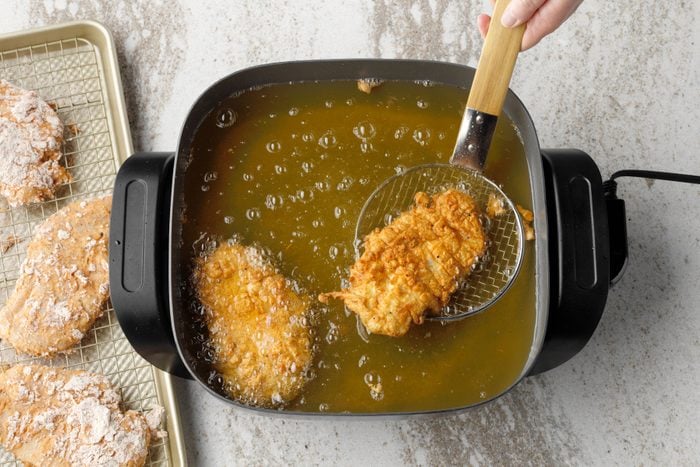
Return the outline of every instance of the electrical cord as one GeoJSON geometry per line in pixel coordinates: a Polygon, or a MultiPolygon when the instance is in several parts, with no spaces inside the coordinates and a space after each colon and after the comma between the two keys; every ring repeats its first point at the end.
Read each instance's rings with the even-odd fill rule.
{"type": "Polygon", "coordinates": [[[609,180],[603,182],[603,188],[605,199],[617,199],[617,185],[616,178],[625,177],[631,177],[652,179],[695,184],[700,184],[700,176],[696,175],[675,173],[668,172],[628,169],[630,170],[621,170],[612,174],[609,180]]]}

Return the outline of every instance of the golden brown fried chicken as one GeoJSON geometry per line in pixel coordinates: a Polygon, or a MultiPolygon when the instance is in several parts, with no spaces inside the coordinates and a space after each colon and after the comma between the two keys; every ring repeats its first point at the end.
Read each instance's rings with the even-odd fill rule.
{"type": "Polygon", "coordinates": [[[63,141],[63,125],[53,108],[39,97],[37,93],[17,87],[4,80],[0,80],[0,194],[4,196],[12,207],[53,199],[57,185],[68,182],[72,179],[66,170],[58,161],[61,156],[61,145],[63,141]]]}
{"type": "Polygon", "coordinates": [[[486,239],[476,204],[470,196],[453,188],[431,197],[421,192],[415,195],[415,207],[403,213],[387,226],[381,229],[376,229],[364,238],[364,252],[351,269],[350,287],[342,291],[323,294],[318,297],[323,302],[331,298],[341,298],[348,308],[356,312],[369,332],[393,336],[405,335],[412,323],[421,324],[427,312],[437,313],[446,305],[459,282],[469,274],[472,267],[486,249],[486,239]]]}
{"type": "Polygon", "coordinates": [[[111,195],[87,201],[75,201],[48,218],[38,227],[27,249],[27,255],[20,269],[20,274],[14,289],[7,302],[0,310],[0,337],[20,352],[38,356],[49,355],[68,350],[79,342],[103,312],[105,303],[109,297],[108,274],[108,234],[111,204],[111,195]]]}
{"type": "Polygon", "coordinates": [[[93,465],[135,466],[144,465],[148,450],[152,428],[141,413],[133,411],[122,412],[119,407],[120,397],[105,377],[80,370],[69,370],[38,365],[16,365],[0,373],[0,443],[26,465],[52,466],[93,465]]]}
{"type": "Polygon", "coordinates": [[[211,343],[215,354],[215,367],[221,374],[232,397],[246,404],[265,407],[279,407],[296,398],[306,381],[305,373],[312,361],[312,337],[307,315],[308,301],[294,292],[287,280],[268,264],[256,249],[234,243],[220,246],[196,265],[195,280],[199,300],[205,308],[211,343]]]}

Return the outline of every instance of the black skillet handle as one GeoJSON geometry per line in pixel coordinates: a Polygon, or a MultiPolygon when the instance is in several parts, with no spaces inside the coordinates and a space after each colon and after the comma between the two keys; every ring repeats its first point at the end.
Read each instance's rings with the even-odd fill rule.
{"type": "Polygon", "coordinates": [[[607,298],[611,277],[610,225],[600,172],[593,160],[584,152],[573,149],[542,149],[547,207],[550,272],[550,307],[544,343],[530,374],[538,374],[560,365],[575,356],[591,338],[601,318],[607,298]]]}
{"type": "Polygon", "coordinates": [[[136,351],[151,364],[174,375],[191,378],[181,360],[174,341],[169,308],[168,289],[168,232],[170,199],[174,153],[135,153],[123,163],[117,175],[114,189],[110,228],[110,283],[112,303],[123,332],[136,351]]]}

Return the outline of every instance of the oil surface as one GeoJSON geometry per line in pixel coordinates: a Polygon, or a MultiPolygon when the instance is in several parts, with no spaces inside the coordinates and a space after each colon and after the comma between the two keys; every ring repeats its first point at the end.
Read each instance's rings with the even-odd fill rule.
{"type": "MultiPolygon", "coordinates": [[[[353,236],[357,217],[367,197],[382,181],[407,167],[433,162],[448,162],[454,143],[467,94],[463,89],[425,83],[386,82],[368,94],[358,91],[354,81],[276,85],[250,90],[226,100],[203,121],[195,139],[192,161],[185,174],[187,209],[182,241],[193,247],[184,269],[190,269],[203,243],[236,238],[245,244],[255,244],[267,251],[280,271],[314,299],[320,292],[340,290],[354,261],[353,236]]],[[[533,338],[535,315],[534,246],[528,242],[521,271],[513,286],[493,307],[480,314],[458,322],[443,324],[431,322],[415,327],[402,339],[373,335],[366,340],[358,333],[355,315],[347,312],[339,300],[325,306],[313,299],[316,349],[311,378],[300,397],[287,406],[286,410],[369,413],[441,410],[469,405],[495,397],[514,383],[523,369],[533,338]]],[[[530,188],[523,146],[512,124],[504,117],[500,118],[485,171],[515,203],[531,208],[530,188]]],[[[196,366],[204,378],[214,381],[205,365],[196,366]]]]}

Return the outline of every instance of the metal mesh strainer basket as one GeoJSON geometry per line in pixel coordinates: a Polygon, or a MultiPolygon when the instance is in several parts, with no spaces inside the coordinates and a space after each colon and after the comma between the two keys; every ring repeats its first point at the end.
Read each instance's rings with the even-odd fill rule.
{"type": "Polygon", "coordinates": [[[362,252],[362,239],[375,229],[386,226],[401,213],[410,209],[414,204],[414,197],[419,191],[432,195],[453,187],[472,196],[482,212],[482,223],[486,230],[489,244],[486,255],[477,263],[476,267],[460,285],[440,315],[433,318],[445,320],[460,319],[484,309],[495,302],[508,288],[518,273],[524,248],[524,241],[522,221],[514,206],[497,185],[476,171],[446,164],[431,164],[412,168],[387,180],[370,195],[360,214],[355,235],[358,258],[362,252]],[[486,217],[489,196],[502,203],[503,212],[496,216],[486,217]]]}
{"type": "MultiPolygon", "coordinates": [[[[80,37],[44,42],[39,41],[44,35],[38,32],[35,41],[29,45],[11,49],[6,48],[17,38],[9,36],[0,37],[0,77],[24,88],[35,90],[48,102],[55,107],[66,128],[62,162],[72,177],[72,182],[59,188],[55,200],[20,208],[10,208],[4,199],[0,199],[0,306],[4,305],[13,290],[28,243],[37,227],[46,218],[72,201],[111,193],[118,163],[115,135],[108,99],[111,95],[105,88],[107,83],[100,56],[101,50],[89,40],[80,37]]],[[[19,355],[6,343],[0,341],[0,372],[6,364],[35,362],[48,365],[87,370],[105,375],[121,393],[124,409],[146,410],[156,405],[169,405],[163,398],[153,368],[134,351],[122,332],[112,308],[109,304],[104,313],[73,352],[50,359],[19,355]]],[[[147,465],[172,465],[171,449],[167,438],[153,440],[147,460],[147,465]]],[[[20,465],[11,454],[0,448],[0,465],[20,465]]],[[[75,23],[73,27],[85,29],[85,24],[75,23]]],[[[172,427],[170,419],[167,426],[172,427]]]]}

